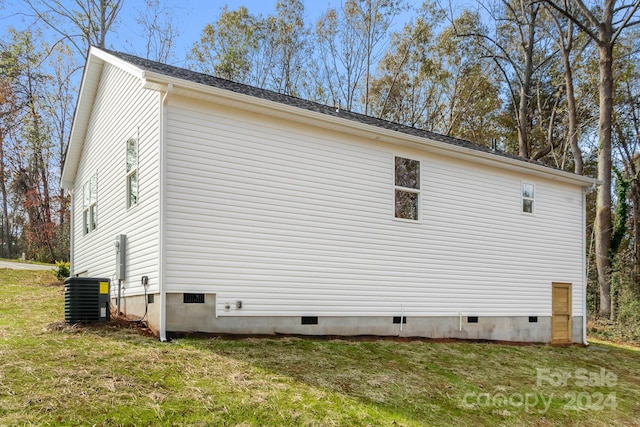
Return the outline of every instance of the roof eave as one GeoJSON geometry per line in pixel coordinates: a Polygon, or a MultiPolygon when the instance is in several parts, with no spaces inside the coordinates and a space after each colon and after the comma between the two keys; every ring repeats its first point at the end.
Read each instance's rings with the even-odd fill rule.
{"type": "Polygon", "coordinates": [[[173,86],[172,93],[188,96],[197,93],[208,95],[207,100],[220,104],[273,116],[277,116],[306,123],[312,122],[317,126],[334,130],[338,127],[345,132],[367,137],[374,140],[420,148],[439,154],[519,172],[525,171],[529,174],[561,182],[587,187],[601,184],[596,179],[509,157],[409,134],[323,113],[309,110],[253,96],[243,94],[150,71],[143,71],[143,81],[146,88],[164,91],[169,84],[173,86]]]}
{"type": "Polygon", "coordinates": [[[93,106],[97,92],[104,64],[108,62],[139,78],[143,75],[141,69],[96,47],[91,47],[87,56],[87,61],[84,69],[72,124],[69,140],[66,149],[63,168],[60,181],[61,187],[65,189],[73,188],[84,144],[84,140],[88,129],[93,106]]]}

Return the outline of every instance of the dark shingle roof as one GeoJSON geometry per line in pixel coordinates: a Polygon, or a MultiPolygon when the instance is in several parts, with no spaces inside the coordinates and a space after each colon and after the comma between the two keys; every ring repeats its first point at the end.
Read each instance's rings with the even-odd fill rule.
{"type": "Polygon", "coordinates": [[[354,121],[423,138],[434,140],[449,144],[483,152],[549,167],[539,162],[530,161],[521,157],[498,151],[494,151],[487,147],[465,140],[451,137],[425,130],[396,123],[373,117],[345,110],[338,110],[333,107],[267,90],[197,72],[174,66],[138,57],[130,54],[103,49],[107,52],[143,70],[181,79],[246,95],[324,114],[354,121]]]}

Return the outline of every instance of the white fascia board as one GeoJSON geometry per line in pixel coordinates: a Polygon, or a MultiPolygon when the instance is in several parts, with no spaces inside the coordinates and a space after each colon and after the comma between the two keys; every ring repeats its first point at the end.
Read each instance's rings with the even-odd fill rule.
{"type": "Polygon", "coordinates": [[[111,54],[100,49],[95,47],[91,47],[90,54],[121,69],[135,77],[142,80],[144,74],[143,70],[136,66],[118,57],[111,54]]]}
{"type": "Polygon", "coordinates": [[[164,91],[168,85],[172,85],[174,94],[203,100],[236,108],[313,125],[324,128],[340,131],[374,140],[421,149],[433,153],[500,168],[520,173],[525,173],[556,181],[584,187],[602,184],[594,178],[583,176],[525,161],[418,136],[379,127],[345,118],[338,117],[227,90],[161,74],[145,71],[142,84],[148,89],[164,91]]]}
{"type": "Polygon", "coordinates": [[[73,188],[75,177],[77,170],[91,113],[91,108],[93,104],[99,83],[99,78],[104,64],[103,60],[93,55],[93,47],[89,53],[83,74],[73,119],[68,143],[65,155],[63,169],[61,176],[61,187],[67,189],[73,188]]]}

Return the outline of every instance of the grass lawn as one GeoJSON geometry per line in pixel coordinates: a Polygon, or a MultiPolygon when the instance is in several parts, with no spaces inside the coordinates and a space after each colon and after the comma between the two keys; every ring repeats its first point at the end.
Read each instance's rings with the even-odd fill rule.
{"type": "Polygon", "coordinates": [[[88,327],[60,327],[64,305],[63,287],[50,285],[56,280],[51,272],[0,270],[0,425],[54,425],[145,426],[149,425],[292,426],[407,426],[432,425],[453,426],[504,425],[565,426],[640,425],[640,349],[597,342],[589,347],[507,346],[498,344],[328,340],[290,338],[270,339],[180,339],[164,344],[135,330],[112,326],[88,327]]]}

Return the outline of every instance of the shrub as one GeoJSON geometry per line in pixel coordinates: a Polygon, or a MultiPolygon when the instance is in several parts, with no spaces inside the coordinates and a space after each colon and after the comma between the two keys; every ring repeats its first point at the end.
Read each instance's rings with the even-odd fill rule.
{"type": "Polygon", "coordinates": [[[70,273],[70,264],[69,262],[61,261],[56,261],[55,264],[56,264],[56,268],[54,270],[55,276],[61,281],[69,277],[70,273]]]}

